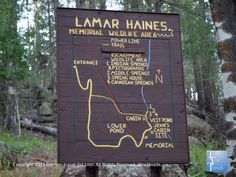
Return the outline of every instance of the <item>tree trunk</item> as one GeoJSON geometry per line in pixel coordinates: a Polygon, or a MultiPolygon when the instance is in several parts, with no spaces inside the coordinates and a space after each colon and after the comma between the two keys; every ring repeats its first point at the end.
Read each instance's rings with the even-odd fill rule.
{"type": "MultiPolygon", "coordinates": [[[[207,60],[210,60],[207,58],[211,56],[208,55],[208,47],[206,43],[207,42],[203,42],[201,45],[201,50],[203,54],[201,57],[202,57],[199,61],[201,72],[200,72],[202,79],[201,77],[201,81],[200,81],[203,87],[201,93],[202,94],[203,94],[201,99],[205,100],[202,103],[204,107],[202,109],[207,112],[215,114],[215,106],[213,90],[212,90],[215,86],[214,82],[211,82],[211,76],[213,72],[209,68],[209,66],[206,67],[205,61],[208,62],[207,60]]],[[[205,0],[199,0],[199,8],[200,8],[199,12],[202,18],[202,24],[200,30],[201,28],[204,33],[206,26],[205,20],[206,21],[207,20],[206,15],[206,3],[203,1],[205,0]]],[[[204,41],[205,41],[206,41],[206,37],[203,35],[202,37],[204,41]]]]}
{"type": "MultiPolygon", "coordinates": [[[[6,114],[5,126],[8,131],[14,131],[16,129],[17,125],[16,120],[14,118],[13,112],[14,113],[12,110],[14,110],[14,101],[11,94],[10,96],[8,92],[7,94],[7,99],[6,112],[5,110],[6,114]]],[[[9,87],[8,90],[10,89],[9,87]]]]}
{"type": "Polygon", "coordinates": [[[6,117],[5,126],[7,129],[15,134],[16,134],[20,135],[21,133],[20,121],[19,106],[18,95],[16,87],[10,86],[8,86],[7,100],[6,113],[6,117]]]}
{"type": "Polygon", "coordinates": [[[212,16],[216,28],[216,32],[218,47],[218,52],[219,56],[222,61],[221,65],[223,86],[224,100],[225,120],[227,123],[225,129],[227,130],[225,131],[227,138],[227,147],[228,155],[229,167],[228,171],[226,175],[228,177],[236,177],[236,167],[235,169],[236,163],[236,61],[236,52],[235,48],[236,44],[236,28],[235,30],[236,22],[236,1],[232,0],[210,0],[212,16]]]}
{"type": "Polygon", "coordinates": [[[130,6],[131,4],[131,10],[136,10],[136,12],[139,8],[139,0],[131,0],[130,6]]]}
{"type": "Polygon", "coordinates": [[[161,8],[163,1],[164,0],[156,0],[155,7],[155,11],[159,13],[161,12],[161,8]]]}
{"type": "Polygon", "coordinates": [[[50,127],[37,124],[33,123],[32,120],[30,120],[26,118],[25,117],[22,121],[21,119],[21,126],[26,128],[29,129],[40,132],[46,134],[54,136],[57,136],[57,129],[55,128],[50,127]]]}
{"type": "Polygon", "coordinates": [[[204,88],[203,83],[202,72],[200,64],[200,61],[196,60],[193,60],[193,68],[195,80],[196,89],[198,96],[197,104],[200,110],[204,110],[205,102],[204,88]]]}
{"type": "Polygon", "coordinates": [[[85,8],[85,0],[75,0],[76,4],[76,8],[85,8]]]}
{"type": "Polygon", "coordinates": [[[36,60],[37,60],[39,53],[40,49],[39,45],[40,47],[40,24],[39,20],[40,8],[40,1],[38,0],[34,0],[34,24],[35,22],[34,27],[34,55],[36,60]]]}
{"type": "Polygon", "coordinates": [[[48,46],[49,58],[49,67],[50,78],[51,80],[49,85],[51,86],[49,87],[52,92],[52,95],[55,96],[56,96],[56,65],[57,61],[55,51],[55,21],[52,17],[52,13],[55,17],[56,15],[56,9],[58,6],[58,0],[54,0],[52,3],[50,0],[48,0],[47,4],[48,20],[48,24],[49,42],[48,46]]]}
{"type": "Polygon", "coordinates": [[[19,104],[18,94],[19,93],[15,92],[15,114],[17,122],[17,131],[18,135],[21,135],[21,130],[20,119],[19,104]]]}
{"type": "Polygon", "coordinates": [[[209,78],[209,74],[208,77],[204,77],[203,82],[204,86],[204,90],[205,104],[205,111],[211,113],[215,114],[216,112],[216,108],[217,104],[216,106],[214,99],[214,94],[212,88],[214,84],[215,83],[213,83],[207,78],[209,78]]]}
{"type": "Polygon", "coordinates": [[[69,7],[71,2],[71,0],[67,0],[67,7],[69,7]]]}
{"type": "Polygon", "coordinates": [[[124,3],[124,9],[125,11],[129,11],[130,9],[130,5],[129,0],[125,0],[123,1],[124,3]]]}
{"type": "MultiPolygon", "coordinates": [[[[204,63],[204,61],[207,61],[208,57],[210,57],[211,56],[207,55],[208,51],[208,45],[207,47],[205,42],[201,44],[203,46],[201,46],[204,59],[199,61],[203,64],[201,64],[202,73],[202,77],[204,92],[204,100],[205,98],[204,110],[207,112],[215,114],[216,112],[216,106],[214,100],[214,96],[213,89],[215,86],[214,82],[211,81],[211,76],[213,72],[210,70],[208,66],[206,67],[204,63]]],[[[205,30],[205,22],[207,20],[206,15],[206,4],[204,0],[200,0],[199,3],[200,10],[200,14],[204,21],[202,26],[204,29],[201,30],[205,30]]],[[[202,38],[206,41],[206,37],[202,38]]],[[[218,73],[217,71],[214,73],[218,73]]]]}
{"type": "MultiPolygon", "coordinates": [[[[59,1],[58,0],[54,0],[54,7],[55,9],[60,6],[59,3],[59,1]]],[[[54,11],[54,17],[56,17],[56,13],[54,11]]]]}
{"type": "Polygon", "coordinates": [[[3,12],[1,15],[3,18],[7,18],[6,26],[2,29],[8,30],[8,40],[11,41],[11,46],[13,50],[9,49],[9,51],[7,51],[9,54],[6,59],[7,59],[6,68],[10,68],[9,69],[11,76],[10,81],[7,81],[3,82],[5,85],[5,89],[7,90],[0,90],[2,91],[0,92],[5,91],[5,96],[6,100],[4,113],[5,118],[4,123],[5,127],[16,134],[20,134],[20,126],[17,124],[20,117],[19,116],[19,106],[16,86],[15,88],[16,82],[15,70],[14,60],[18,61],[21,57],[18,55],[14,55],[15,50],[14,45],[16,45],[17,41],[16,39],[18,35],[17,32],[17,21],[18,17],[17,6],[17,0],[12,0],[8,2],[3,0],[3,4],[7,4],[9,9],[3,12]]]}
{"type": "Polygon", "coordinates": [[[106,8],[106,0],[100,0],[100,4],[99,8],[102,10],[105,10],[106,8]]]}
{"type": "Polygon", "coordinates": [[[168,2],[166,3],[170,5],[170,12],[175,13],[181,13],[180,9],[177,7],[176,8],[176,3],[177,5],[179,1],[177,0],[172,0],[172,2],[170,3],[168,2]]]}
{"type": "Polygon", "coordinates": [[[89,0],[89,9],[95,9],[96,5],[95,7],[95,0],[89,0]]]}
{"type": "Polygon", "coordinates": [[[7,103],[6,103],[7,101],[6,86],[5,82],[1,81],[0,82],[0,91],[1,89],[0,96],[0,126],[1,128],[4,124],[4,123],[6,116],[6,109],[7,103]]]}

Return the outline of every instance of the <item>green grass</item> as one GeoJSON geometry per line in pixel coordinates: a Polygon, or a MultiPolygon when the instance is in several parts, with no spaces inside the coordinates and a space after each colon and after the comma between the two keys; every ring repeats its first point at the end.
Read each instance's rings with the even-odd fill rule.
{"type": "Polygon", "coordinates": [[[189,169],[188,172],[190,176],[195,177],[206,177],[205,169],[206,159],[206,148],[203,146],[198,145],[194,144],[192,145],[190,145],[190,158],[192,165],[189,169]]]}
{"type": "Polygon", "coordinates": [[[36,168],[30,168],[26,169],[18,168],[13,169],[15,170],[10,170],[6,169],[1,171],[0,173],[0,177],[17,177],[15,176],[20,177],[36,177],[38,172],[36,168]]]}
{"type": "MultiPolygon", "coordinates": [[[[190,147],[190,160],[192,164],[192,165],[188,170],[188,175],[192,177],[207,177],[207,173],[205,172],[206,166],[206,151],[209,150],[223,150],[226,148],[221,146],[223,145],[216,142],[212,142],[207,145],[206,146],[198,144],[190,144],[189,149],[190,147]]],[[[220,173],[219,176],[222,176],[220,173]]]]}
{"type": "MultiPolygon", "coordinates": [[[[42,156],[42,160],[50,162],[55,162],[56,160],[56,140],[52,138],[45,138],[36,134],[25,133],[24,130],[21,136],[12,135],[5,131],[6,132],[0,132],[0,141],[4,142],[4,144],[8,145],[13,151],[17,152],[17,156],[22,160],[17,162],[20,163],[27,163],[29,157],[29,161],[33,161],[34,157],[35,158],[40,160],[42,156]]],[[[21,167],[7,168],[3,168],[0,172],[0,177],[16,177],[14,176],[23,177],[36,177],[41,175],[42,176],[43,176],[45,172],[47,177],[47,175],[51,177],[59,177],[61,173],[63,168],[59,166],[53,166],[45,168],[41,167],[21,167]]],[[[1,150],[0,148],[0,152],[1,154],[1,150]]]]}
{"type": "MultiPolygon", "coordinates": [[[[31,151],[36,149],[44,153],[48,156],[55,160],[56,156],[55,157],[56,150],[56,143],[55,139],[50,140],[52,139],[47,140],[43,138],[36,135],[23,134],[19,136],[12,135],[6,132],[1,132],[0,135],[0,141],[2,141],[6,144],[14,149],[16,149],[19,154],[24,155],[26,155],[31,152],[31,151]]],[[[206,158],[206,151],[209,150],[223,150],[226,148],[225,146],[216,141],[214,142],[209,142],[206,146],[199,144],[196,143],[190,144],[190,158],[192,165],[188,170],[188,175],[191,177],[207,177],[207,173],[205,172],[206,158]]],[[[5,177],[5,176],[10,177],[17,175],[22,177],[26,175],[30,177],[37,176],[36,174],[38,173],[38,169],[34,168],[30,168],[25,171],[22,170],[22,168],[15,168],[14,170],[10,170],[6,169],[7,170],[2,171],[2,175],[5,177]]],[[[53,167],[52,170],[52,176],[60,176],[61,171],[62,169],[58,167],[53,167]]],[[[1,177],[1,173],[0,176],[1,177]]]]}
{"type": "Polygon", "coordinates": [[[24,133],[20,136],[13,135],[5,132],[0,134],[0,141],[4,142],[7,145],[16,150],[22,154],[26,154],[30,152],[33,148],[37,147],[39,149],[45,150],[50,154],[55,153],[56,145],[56,141],[49,140],[45,140],[40,137],[34,136],[35,135],[30,136],[24,133]]]}

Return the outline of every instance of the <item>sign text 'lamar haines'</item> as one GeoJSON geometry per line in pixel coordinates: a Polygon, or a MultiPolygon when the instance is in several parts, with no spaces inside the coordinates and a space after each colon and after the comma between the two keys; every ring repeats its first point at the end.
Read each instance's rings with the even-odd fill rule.
{"type": "Polygon", "coordinates": [[[75,18],[74,16],[74,22],[75,28],[70,28],[69,31],[70,34],[81,35],[87,35],[108,36],[112,36],[133,37],[146,37],[150,38],[165,37],[173,37],[173,29],[168,26],[168,22],[163,20],[136,20],[132,19],[120,20],[115,18],[109,19],[106,18],[104,19],[99,18],[95,17],[91,17],[81,18],[76,16],[75,18]]]}
{"type": "MultiPolygon", "coordinates": [[[[93,28],[97,27],[101,28],[120,29],[120,23],[119,19],[105,19],[95,18],[95,17],[90,19],[88,17],[83,20],[79,19],[79,17],[75,17],[75,26],[78,27],[88,27],[93,28]]],[[[163,31],[167,31],[168,27],[167,26],[167,22],[165,21],[159,21],[141,20],[137,20],[127,19],[126,21],[125,19],[126,29],[148,30],[163,31]]]]}

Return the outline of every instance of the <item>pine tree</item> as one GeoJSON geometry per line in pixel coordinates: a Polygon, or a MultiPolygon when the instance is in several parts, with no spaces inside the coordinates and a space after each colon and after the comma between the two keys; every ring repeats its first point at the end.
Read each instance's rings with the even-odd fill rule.
{"type": "Polygon", "coordinates": [[[19,13],[18,8],[17,0],[0,0],[0,25],[1,23],[0,30],[0,83],[4,85],[3,89],[0,94],[2,98],[5,98],[3,107],[4,117],[4,127],[16,133],[20,134],[20,123],[19,106],[19,102],[18,95],[20,88],[20,82],[26,78],[28,73],[28,68],[27,63],[23,57],[24,51],[23,47],[20,40],[17,29],[17,22],[19,13]]]}

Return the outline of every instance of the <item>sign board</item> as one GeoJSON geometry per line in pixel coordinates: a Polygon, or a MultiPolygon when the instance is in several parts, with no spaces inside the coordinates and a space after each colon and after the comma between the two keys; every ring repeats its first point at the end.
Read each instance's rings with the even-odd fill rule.
{"type": "Polygon", "coordinates": [[[58,63],[57,71],[58,89],[58,162],[63,163],[184,163],[189,162],[184,90],[183,69],[181,50],[179,16],[174,14],[165,14],[109,11],[57,8],[57,41],[58,63]]]}

